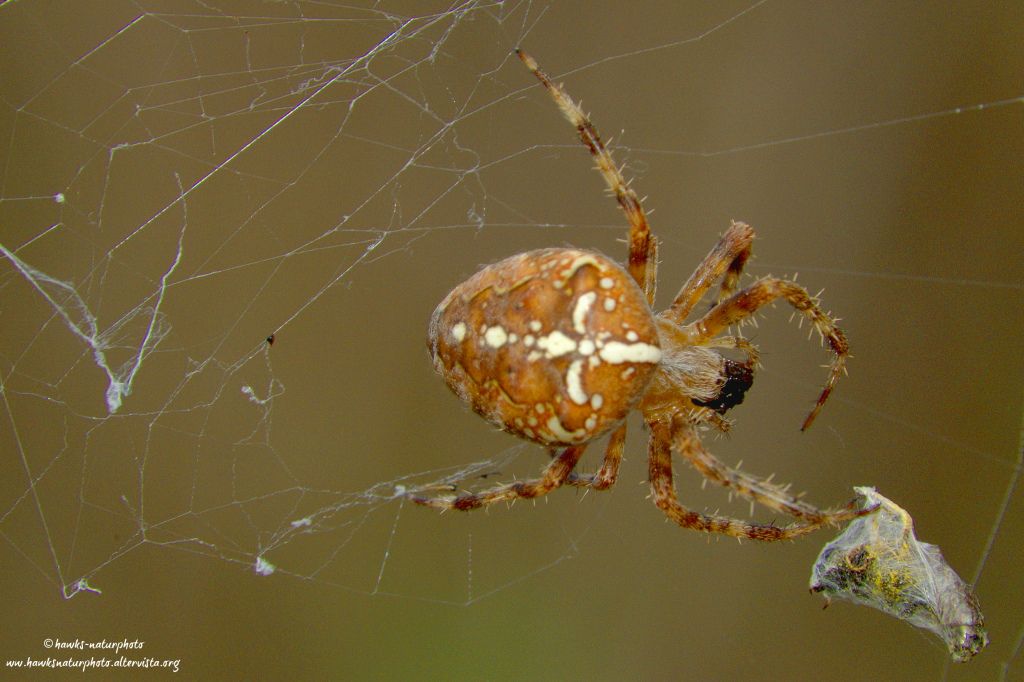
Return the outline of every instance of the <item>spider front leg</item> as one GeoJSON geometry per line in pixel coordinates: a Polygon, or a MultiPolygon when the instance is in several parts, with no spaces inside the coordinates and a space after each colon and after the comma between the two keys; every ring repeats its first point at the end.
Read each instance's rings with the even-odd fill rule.
{"type": "Polygon", "coordinates": [[[809,319],[821,336],[827,341],[834,356],[827,381],[815,405],[803,423],[801,430],[808,429],[825,403],[843,372],[849,353],[849,347],[845,336],[830,315],[821,310],[816,299],[812,298],[805,289],[792,281],[766,277],[718,304],[702,317],[684,328],[683,333],[691,345],[705,345],[711,343],[718,334],[750,317],[763,306],[782,297],[799,312],[809,319]]]}
{"type": "Polygon", "coordinates": [[[716,515],[708,515],[690,510],[679,503],[673,481],[672,466],[672,428],[667,421],[658,420],[649,422],[651,434],[649,444],[649,477],[652,493],[656,506],[663,511],[668,518],[687,529],[761,541],[774,541],[794,539],[814,531],[820,524],[798,523],[783,527],[767,524],[758,524],[716,515]]]}
{"type": "Polygon", "coordinates": [[[499,501],[506,501],[521,498],[531,499],[545,495],[561,486],[566,482],[587,446],[584,444],[565,447],[549,464],[540,478],[522,481],[517,481],[477,492],[468,492],[455,495],[445,495],[434,497],[421,497],[414,493],[409,496],[415,503],[443,510],[453,509],[466,511],[489,505],[499,501]]]}
{"type": "Polygon", "coordinates": [[[717,299],[719,303],[735,290],[744,266],[750,258],[755,231],[745,223],[733,221],[728,229],[685,283],[670,307],[659,316],[680,325],[719,277],[723,279],[717,299]]]}

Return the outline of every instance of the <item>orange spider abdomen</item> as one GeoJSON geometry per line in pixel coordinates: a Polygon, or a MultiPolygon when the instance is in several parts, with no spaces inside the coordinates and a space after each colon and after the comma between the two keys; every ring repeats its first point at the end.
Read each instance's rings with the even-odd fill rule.
{"type": "Polygon", "coordinates": [[[661,352],[655,321],[642,291],[623,268],[600,253],[574,249],[543,249],[519,254],[484,268],[454,288],[433,312],[428,331],[428,344],[436,370],[442,375],[450,388],[479,414],[503,430],[545,445],[571,445],[593,440],[620,422],[639,400],[660,362],[661,352]]]}

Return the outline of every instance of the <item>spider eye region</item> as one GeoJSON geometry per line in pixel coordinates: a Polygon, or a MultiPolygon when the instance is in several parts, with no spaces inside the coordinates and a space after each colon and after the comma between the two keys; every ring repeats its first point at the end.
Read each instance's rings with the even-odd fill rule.
{"type": "Polygon", "coordinates": [[[661,360],[662,353],[654,318],[642,291],[623,268],[599,252],[562,248],[525,252],[485,267],[454,288],[436,308],[430,321],[427,341],[434,366],[452,391],[489,422],[514,435],[549,446],[578,444],[597,438],[622,421],[643,394],[661,360]]]}

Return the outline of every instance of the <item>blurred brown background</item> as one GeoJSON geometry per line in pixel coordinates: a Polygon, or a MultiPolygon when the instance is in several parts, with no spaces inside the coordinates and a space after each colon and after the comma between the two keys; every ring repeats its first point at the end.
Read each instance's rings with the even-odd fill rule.
{"type": "MultiPolygon", "coordinates": [[[[90,334],[71,290],[0,258],[0,463],[0,567],[5,588],[3,658],[46,657],[44,637],[146,641],[141,655],[180,661],[188,678],[753,679],[1024,679],[1024,660],[1011,658],[1024,626],[1021,572],[1024,502],[1016,490],[997,529],[1001,501],[1019,466],[1022,401],[1022,122],[1024,13],[1019,3],[507,3],[503,4],[190,2],[24,2],[1,6],[0,242],[35,271],[69,284],[95,317],[109,367],[128,373],[147,337],[151,340],[123,407],[111,417],[104,402],[109,380],[41,291],[90,334]],[[469,486],[536,472],[546,455],[493,430],[461,406],[432,372],[424,346],[425,323],[437,300],[480,265],[529,248],[573,243],[624,257],[625,223],[565,121],[510,51],[522,45],[586,107],[635,182],[662,243],[659,304],[664,306],[732,218],[759,230],[750,274],[795,274],[841,318],[854,350],[849,373],[810,432],[797,430],[825,375],[826,354],[778,308],[750,332],[766,364],[728,437],[709,441],[721,459],[793,484],[820,506],[847,501],[853,485],[873,485],[913,513],[922,539],[936,544],[967,581],[987,558],[977,588],[993,642],[976,660],[950,668],[940,641],[880,613],[840,603],[827,610],[806,591],[811,564],[832,530],[780,547],[705,538],[668,525],[646,497],[644,433],[633,428],[620,483],[607,494],[558,491],[543,503],[444,516],[394,500],[395,485],[428,484],[482,461],[469,486]],[[104,593],[61,598],[81,578],[104,593]],[[277,567],[272,576],[256,575],[257,557],[277,567]]],[[[746,518],[751,511],[680,464],[677,480],[683,503],[746,518]]],[[[597,467],[601,446],[584,463],[597,467]]]]}

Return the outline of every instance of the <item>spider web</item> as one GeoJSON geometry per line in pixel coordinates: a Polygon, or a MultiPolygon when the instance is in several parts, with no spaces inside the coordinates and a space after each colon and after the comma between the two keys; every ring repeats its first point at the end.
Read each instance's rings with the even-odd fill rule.
{"type": "MultiPolygon", "coordinates": [[[[966,678],[1022,675],[1023,602],[1014,557],[1021,552],[1022,362],[1021,70],[1020,6],[721,3],[623,10],[618,4],[237,2],[23,2],[1,4],[0,247],[1,562],[9,592],[7,657],[44,656],[43,637],[146,639],[148,656],[180,659],[191,670],[363,675],[431,671],[511,677],[530,658],[558,677],[749,676],[752,669],[815,678],[824,652],[837,677],[966,678]],[[643,195],[661,244],[661,306],[734,217],[759,230],[751,275],[795,275],[843,319],[856,358],[813,430],[797,430],[824,377],[825,354],[776,309],[745,331],[763,350],[765,364],[729,438],[708,441],[715,454],[750,471],[793,480],[822,506],[848,500],[854,485],[872,485],[912,512],[918,528],[977,589],[994,643],[973,662],[950,669],[939,644],[877,614],[838,606],[824,613],[804,591],[810,565],[829,533],[782,548],[709,541],[667,526],[645,498],[643,433],[634,427],[618,487],[598,496],[561,491],[543,503],[460,516],[413,508],[401,496],[409,487],[480,486],[535,473],[545,454],[494,432],[460,406],[433,374],[422,344],[429,313],[446,292],[481,264],[530,248],[572,243],[623,256],[624,223],[566,124],[510,50],[522,44],[586,106],[643,195]],[[319,624],[302,647],[281,652],[272,624],[288,617],[319,624]],[[708,645],[739,642],[743,655],[695,664],[708,645]],[[215,623],[209,642],[182,635],[215,623]],[[781,627],[801,638],[799,647],[777,641],[781,627]]],[[[745,517],[752,511],[679,467],[680,498],[692,506],[745,517]]],[[[584,463],[599,465],[600,444],[584,463]]]]}

